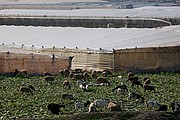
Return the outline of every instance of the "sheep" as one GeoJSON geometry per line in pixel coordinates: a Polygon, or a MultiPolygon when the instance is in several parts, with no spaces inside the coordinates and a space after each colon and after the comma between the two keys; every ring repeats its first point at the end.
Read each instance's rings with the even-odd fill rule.
{"type": "Polygon", "coordinates": [[[104,77],[98,77],[96,80],[97,83],[100,84],[105,84],[110,85],[110,82],[104,77]]]}
{"type": "Polygon", "coordinates": [[[161,105],[157,111],[167,111],[167,105],[161,105]]]}
{"type": "Polygon", "coordinates": [[[73,75],[73,79],[77,81],[78,80],[85,80],[85,77],[81,74],[78,73],[73,75]]]}
{"type": "Polygon", "coordinates": [[[122,90],[127,91],[128,93],[127,85],[119,85],[117,86],[111,90],[114,91],[119,88],[122,90]]]}
{"type": "Polygon", "coordinates": [[[84,78],[88,78],[89,77],[89,73],[86,71],[84,71],[83,74],[84,78]]]}
{"type": "Polygon", "coordinates": [[[86,84],[85,83],[81,83],[79,86],[83,91],[87,91],[86,84]]]}
{"type": "Polygon", "coordinates": [[[17,69],[15,69],[14,75],[17,76],[17,75],[23,77],[27,76],[27,70],[25,69],[20,70],[20,71],[17,69]]]}
{"type": "Polygon", "coordinates": [[[89,109],[88,113],[92,112],[96,112],[96,107],[94,102],[92,103],[90,103],[89,108],[89,109]]]}
{"type": "Polygon", "coordinates": [[[133,72],[129,72],[128,74],[128,78],[130,78],[135,76],[133,72]]]}
{"type": "Polygon", "coordinates": [[[34,86],[30,85],[28,86],[31,90],[35,91],[35,90],[34,86]]]}
{"type": "Polygon", "coordinates": [[[144,85],[143,88],[144,88],[144,92],[147,90],[154,91],[155,94],[155,88],[152,86],[148,85],[144,85]]]}
{"type": "Polygon", "coordinates": [[[68,77],[70,73],[70,71],[66,69],[62,70],[61,71],[60,69],[59,74],[64,77],[68,77]]]}
{"type": "Polygon", "coordinates": [[[90,101],[85,102],[87,103],[81,102],[75,102],[75,109],[83,109],[84,107],[88,107],[89,104],[90,106],[90,101]]]}
{"type": "Polygon", "coordinates": [[[65,105],[60,105],[55,103],[51,103],[47,105],[48,111],[51,111],[52,115],[53,114],[59,115],[60,109],[61,108],[65,108],[65,105]]]}
{"type": "Polygon", "coordinates": [[[138,77],[131,77],[127,79],[130,80],[132,84],[131,86],[133,87],[134,85],[138,85],[142,87],[143,87],[143,84],[140,83],[140,81],[138,81],[138,77]]]}
{"type": "Polygon", "coordinates": [[[47,72],[43,72],[43,76],[53,76],[51,74],[47,72]]]}
{"type": "Polygon", "coordinates": [[[143,84],[143,86],[151,84],[151,83],[150,79],[146,79],[143,84]]]}
{"type": "Polygon", "coordinates": [[[29,94],[33,95],[33,92],[31,88],[27,87],[22,87],[21,86],[20,91],[26,93],[31,93],[29,94]]]}
{"type": "Polygon", "coordinates": [[[71,89],[71,86],[69,81],[67,80],[66,79],[63,83],[63,88],[69,87],[67,88],[71,89]]]}
{"type": "Polygon", "coordinates": [[[75,102],[75,109],[80,109],[84,108],[84,103],[82,102],[75,102]]]}
{"type": "Polygon", "coordinates": [[[132,92],[128,94],[130,95],[129,96],[130,100],[133,98],[137,100],[141,99],[142,101],[143,102],[144,102],[144,98],[140,95],[136,93],[132,92]]]}
{"type": "Polygon", "coordinates": [[[49,82],[54,81],[55,80],[53,76],[45,76],[44,81],[49,82]]]}
{"type": "Polygon", "coordinates": [[[158,103],[159,102],[153,101],[146,101],[146,106],[147,110],[149,108],[158,108],[162,105],[158,103]]]}
{"type": "Polygon", "coordinates": [[[121,105],[118,105],[112,102],[109,102],[108,107],[107,107],[111,112],[114,111],[122,111],[121,107],[119,106],[121,105]]]}
{"type": "Polygon", "coordinates": [[[74,100],[75,102],[75,99],[73,95],[67,94],[62,94],[62,98],[65,100],[74,100]]]}
{"type": "Polygon", "coordinates": [[[103,70],[102,72],[102,76],[105,77],[109,75],[113,76],[112,72],[108,70],[103,70]]]}
{"type": "Polygon", "coordinates": [[[125,89],[119,88],[117,89],[117,93],[121,95],[125,95],[126,92],[125,89]]]}
{"type": "Polygon", "coordinates": [[[95,100],[94,103],[96,107],[104,107],[108,106],[109,102],[113,101],[111,100],[95,100]]]}
{"type": "Polygon", "coordinates": [[[94,73],[92,73],[91,76],[92,78],[97,79],[99,77],[94,73]]]}

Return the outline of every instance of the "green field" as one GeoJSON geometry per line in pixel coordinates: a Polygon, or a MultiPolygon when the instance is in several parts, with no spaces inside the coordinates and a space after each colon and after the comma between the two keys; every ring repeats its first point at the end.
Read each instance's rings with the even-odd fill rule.
{"type": "MultiPolygon", "coordinates": [[[[79,117],[86,116],[93,114],[87,114],[88,108],[81,110],[75,110],[74,102],[69,100],[63,100],[61,97],[62,93],[66,93],[73,94],[77,101],[81,101],[86,102],[88,99],[92,102],[97,99],[112,99],[118,102],[121,106],[123,110],[123,113],[126,112],[125,116],[132,116],[128,115],[133,111],[151,111],[147,110],[144,104],[138,104],[134,101],[128,99],[128,93],[125,95],[120,95],[115,92],[111,92],[113,88],[118,85],[124,84],[128,85],[129,92],[132,91],[136,92],[143,96],[144,96],[145,100],[152,100],[157,101],[162,104],[168,105],[168,111],[171,112],[171,107],[170,105],[173,100],[180,101],[180,74],[170,73],[162,73],[160,74],[136,74],[140,79],[141,83],[142,82],[141,78],[146,77],[150,77],[151,83],[156,89],[156,93],[149,91],[144,92],[143,88],[139,86],[131,87],[131,83],[127,79],[127,74],[122,74],[123,78],[121,79],[117,77],[108,77],[108,79],[111,83],[111,86],[91,86],[88,92],[82,91],[78,86],[76,82],[70,78],[65,78],[59,75],[55,77],[55,81],[48,83],[43,80],[44,76],[37,76],[22,78],[24,77],[14,77],[0,76],[0,102],[1,100],[0,109],[0,119],[8,120],[9,119],[22,119],[22,118],[26,119],[30,118],[43,119],[65,118],[73,114],[79,117]],[[47,103],[54,103],[63,104],[67,107],[61,109],[62,113],[61,115],[55,115],[51,114],[51,112],[47,110],[47,103]],[[27,93],[23,93],[19,90],[21,86],[27,86],[31,84],[37,89],[33,93],[33,95],[27,93]],[[68,79],[71,83],[71,89],[64,89],[62,84],[65,79],[68,79]]],[[[104,112],[105,113],[109,113],[109,110],[106,108],[98,109],[98,113],[104,112]]],[[[95,83],[95,79],[90,78],[85,81],[88,83],[95,83]]]]}

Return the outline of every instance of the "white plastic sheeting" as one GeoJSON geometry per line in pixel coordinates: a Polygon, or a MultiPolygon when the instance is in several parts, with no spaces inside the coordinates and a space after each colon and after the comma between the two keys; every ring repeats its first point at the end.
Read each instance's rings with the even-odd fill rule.
{"type": "Polygon", "coordinates": [[[180,7],[176,6],[168,7],[164,7],[150,6],[148,7],[144,7],[132,9],[82,9],[64,10],[48,10],[22,9],[6,9],[0,10],[0,15],[7,16],[29,16],[45,16],[43,15],[50,16],[71,16],[87,17],[127,17],[140,17],[159,18],[163,17],[168,18],[180,17],[180,7]]]}
{"type": "Polygon", "coordinates": [[[99,50],[100,48],[108,50],[117,49],[121,49],[138,47],[139,48],[150,47],[154,47],[163,46],[161,47],[170,46],[180,46],[180,25],[175,26],[171,26],[160,28],[104,28],[83,28],[77,27],[79,28],[71,27],[43,27],[21,26],[0,26],[0,48],[8,46],[12,46],[16,47],[24,45],[24,47],[32,49],[32,46],[37,49],[43,46],[46,48],[52,48],[53,45],[57,48],[63,48],[63,47],[75,49],[76,47],[79,49],[85,49],[89,48],[90,49],[99,50]]]}

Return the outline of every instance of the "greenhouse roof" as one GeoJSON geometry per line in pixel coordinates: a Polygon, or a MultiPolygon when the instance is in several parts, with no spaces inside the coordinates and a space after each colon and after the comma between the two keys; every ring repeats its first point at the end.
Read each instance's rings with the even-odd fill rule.
{"type": "Polygon", "coordinates": [[[64,10],[52,10],[34,9],[4,9],[0,10],[0,15],[5,16],[47,16],[51,17],[53,16],[70,17],[74,16],[83,17],[89,18],[88,17],[92,18],[93,17],[128,17],[133,17],[137,18],[141,17],[156,18],[178,18],[180,17],[180,7],[176,6],[166,7],[148,6],[150,7],[143,7],[131,9],[82,9],[64,10]]]}
{"type": "Polygon", "coordinates": [[[88,49],[86,48],[92,49],[99,50],[100,48],[108,50],[117,49],[136,48],[135,47],[141,48],[148,47],[156,47],[160,46],[164,47],[169,46],[180,46],[180,25],[175,26],[170,26],[159,28],[103,28],[92,28],[70,27],[44,27],[22,26],[0,26],[1,33],[0,36],[0,44],[1,42],[0,49],[4,46],[11,46],[19,47],[23,44],[26,48],[31,48],[33,44],[33,48],[40,48],[43,46],[46,48],[52,48],[53,45],[57,48],[63,48],[64,46],[67,48],[73,49],[77,47],[79,49],[88,49]]]}

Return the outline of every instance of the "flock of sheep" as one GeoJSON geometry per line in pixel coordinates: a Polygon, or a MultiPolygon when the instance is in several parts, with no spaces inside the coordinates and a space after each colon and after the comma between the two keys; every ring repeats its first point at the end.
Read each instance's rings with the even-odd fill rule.
{"type": "MultiPolygon", "coordinates": [[[[102,71],[99,75],[99,72],[95,71],[90,72],[85,70],[80,69],[76,69],[72,71],[67,70],[65,69],[66,70],[62,70],[58,73],[65,78],[70,78],[74,81],[76,81],[77,85],[81,90],[86,92],[89,91],[89,87],[94,86],[111,86],[111,82],[107,79],[110,77],[114,77],[113,73],[108,70],[106,70],[102,71]],[[87,83],[86,80],[90,78],[95,79],[95,83],[87,83]]],[[[110,99],[102,99],[104,100],[98,99],[91,102],[88,99],[87,102],[81,102],[77,101],[74,95],[70,94],[63,93],[61,96],[63,100],[69,100],[73,101],[75,105],[75,109],[82,109],[86,107],[88,108],[88,113],[91,112],[96,112],[100,108],[108,108],[110,112],[111,111],[121,111],[123,110],[121,106],[119,105],[117,101],[110,99]]],[[[119,85],[113,86],[113,88],[111,92],[116,92],[122,95],[124,94],[128,94],[128,99],[130,100],[134,100],[138,103],[145,104],[147,109],[150,108],[157,108],[157,111],[167,111],[168,109],[167,105],[158,103],[157,101],[151,101],[145,100],[145,98],[139,94],[135,92],[129,92],[128,87],[126,84],[122,84],[124,85],[119,85]]],[[[140,82],[139,79],[134,73],[130,72],[127,75],[128,78],[127,81],[130,81],[131,85],[132,88],[138,86],[143,88],[144,92],[148,91],[156,93],[156,90],[152,84],[151,86],[151,81],[149,77],[144,77],[143,80],[143,84],[141,80],[140,82]]],[[[65,108],[65,105],[54,103],[50,103],[47,105],[47,109],[53,114],[57,115],[61,113],[61,108],[65,108]]],[[[31,85],[27,86],[22,86],[20,89],[21,92],[33,95],[33,91],[35,91],[35,88],[31,85]]],[[[56,79],[50,73],[46,72],[43,73],[44,79],[44,81],[48,82],[48,83],[53,81],[56,79]]],[[[175,101],[171,103],[172,111],[175,113],[180,113],[180,104],[179,104],[175,101]]],[[[72,85],[70,80],[69,79],[65,79],[62,85],[64,90],[65,89],[71,89],[72,85]]],[[[27,71],[23,70],[21,71],[15,70],[15,74],[26,75],[27,71]]],[[[121,79],[122,79],[122,76],[117,76],[121,79]]]]}

